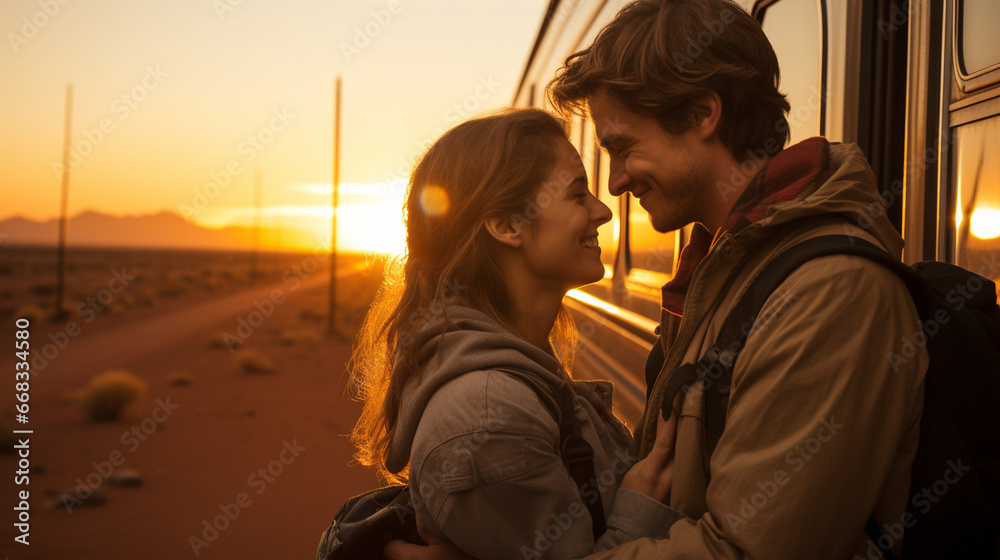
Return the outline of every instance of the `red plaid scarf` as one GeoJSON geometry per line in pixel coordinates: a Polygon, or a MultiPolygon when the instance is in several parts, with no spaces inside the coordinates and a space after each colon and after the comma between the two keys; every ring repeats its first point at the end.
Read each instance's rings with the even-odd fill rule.
{"type": "Polygon", "coordinates": [[[773,205],[810,194],[829,174],[829,143],[823,137],[815,137],[800,142],[784,150],[773,158],[750,182],[731,210],[719,231],[713,234],[700,225],[695,225],[690,241],[682,251],[677,272],[673,279],[662,287],[662,305],[665,310],[677,316],[682,316],[685,297],[695,270],[710,250],[715,240],[725,231],[737,232],[765,217],[773,205]]]}

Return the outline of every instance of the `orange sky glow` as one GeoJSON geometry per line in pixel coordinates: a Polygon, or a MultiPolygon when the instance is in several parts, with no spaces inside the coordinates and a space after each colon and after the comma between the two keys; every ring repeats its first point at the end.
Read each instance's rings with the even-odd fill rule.
{"type": "Polygon", "coordinates": [[[337,74],[343,79],[341,189],[338,235],[342,249],[399,252],[403,246],[402,206],[406,179],[413,162],[438,135],[462,120],[510,103],[547,2],[540,0],[485,2],[442,0],[330,2],[323,0],[225,0],[124,2],[112,0],[5,0],[0,6],[0,26],[5,44],[0,49],[0,221],[16,216],[41,221],[58,217],[66,85],[73,84],[70,216],[89,210],[115,215],[138,215],[170,210],[206,228],[253,223],[253,176],[259,170],[263,181],[261,226],[300,229],[320,243],[329,242],[331,212],[333,85],[337,74]]]}

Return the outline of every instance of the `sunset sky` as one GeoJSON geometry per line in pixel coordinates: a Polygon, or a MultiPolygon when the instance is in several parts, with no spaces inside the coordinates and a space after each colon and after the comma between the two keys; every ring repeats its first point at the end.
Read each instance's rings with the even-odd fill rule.
{"type": "Polygon", "coordinates": [[[445,129],[472,115],[509,104],[548,3],[544,0],[467,1],[463,0],[334,1],[324,0],[4,0],[0,5],[0,20],[5,40],[0,53],[0,220],[15,216],[44,221],[58,216],[66,84],[74,84],[72,143],[74,150],[69,207],[71,216],[88,209],[118,215],[173,211],[209,227],[250,224],[254,170],[262,172],[264,226],[303,226],[320,239],[328,236],[332,148],[333,83],[337,74],[343,78],[342,235],[347,241],[365,225],[399,239],[401,197],[411,162],[445,129]]]}

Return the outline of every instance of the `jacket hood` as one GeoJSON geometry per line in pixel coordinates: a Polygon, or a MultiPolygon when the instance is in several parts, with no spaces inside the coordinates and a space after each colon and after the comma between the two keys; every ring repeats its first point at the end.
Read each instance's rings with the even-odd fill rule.
{"type": "Polygon", "coordinates": [[[902,252],[903,240],[888,219],[872,170],[860,149],[854,144],[829,143],[825,138],[818,137],[805,140],[786,149],[774,157],[751,181],[734,205],[719,232],[714,235],[700,225],[695,225],[689,244],[684,248],[675,277],[663,287],[663,309],[681,317],[687,289],[697,267],[717,241],[726,236],[738,238],[742,245],[749,246],[762,241],[775,234],[781,226],[801,220],[839,215],[845,218],[845,234],[857,235],[864,231],[891,254],[898,257],[902,252]]]}
{"type": "MultiPolygon", "coordinates": [[[[386,468],[395,473],[404,469],[409,462],[413,441],[419,422],[428,402],[438,389],[453,379],[474,371],[501,370],[520,377],[537,388],[551,387],[552,395],[567,379],[558,360],[552,355],[532,345],[505,328],[482,312],[464,306],[449,306],[442,317],[429,321],[411,342],[419,347],[418,362],[422,364],[404,388],[397,425],[387,453],[386,468]]],[[[392,375],[402,374],[401,365],[397,365],[392,375]]]]}

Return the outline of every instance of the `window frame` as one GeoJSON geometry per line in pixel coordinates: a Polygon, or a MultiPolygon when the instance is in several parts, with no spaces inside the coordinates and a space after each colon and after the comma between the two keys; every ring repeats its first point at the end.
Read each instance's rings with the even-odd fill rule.
{"type": "MultiPolygon", "coordinates": [[[[819,71],[819,92],[827,92],[828,86],[827,80],[829,51],[828,42],[829,31],[828,26],[828,14],[825,0],[815,0],[817,5],[819,17],[819,56],[820,60],[819,71]]],[[[751,14],[763,28],[763,21],[768,9],[784,0],[759,0],[754,4],[751,14]]],[[[826,137],[826,117],[827,99],[823,94],[820,99],[820,105],[818,113],[818,134],[826,137]]]]}
{"type": "Polygon", "coordinates": [[[952,0],[952,11],[954,15],[952,23],[952,63],[957,84],[962,93],[969,93],[995,84],[1000,83],[1000,60],[988,67],[966,75],[962,62],[962,40],[964,13],[963,15],[964,2],[960,0],[952,0]]]}

